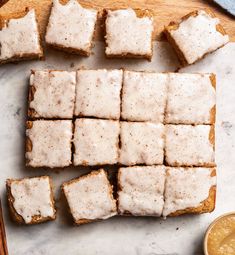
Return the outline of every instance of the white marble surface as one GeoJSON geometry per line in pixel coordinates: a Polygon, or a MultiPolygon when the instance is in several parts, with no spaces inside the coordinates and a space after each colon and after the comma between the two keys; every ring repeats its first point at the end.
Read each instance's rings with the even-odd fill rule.
{"type": "Polygon", "coordinates": [[[0,182],[0,189],[3,206],[9,250],[10,255],[42,255],[67,254],[76,255],[80,254],[87,255],[93,254],[112,255],[124,254],[133,255],[199,255],[203,254],[202,249],[202,243],[204,232],[211,221],[219,215],[226,212],[235,210],[234,196],[235,192],[235,186],[234,182],[235,176],[235,117],[235,43],[231,43],[214,53],[208,56],[197,64],[182,70],[184,72],[215,72],[217,76],[217,121],[216,132],[217,136],[216,155],[218,167],[218,188],[216,209],[213,213],[196,216],[186,216],[164,220],[157,218],[115,217],[109,220],[77,227],[72,225],[63,201],[59,200],[59,185],[63,182],[81,174],[89,169],[68,168],[61,171],[26,169],[24,165],[24,147],[25,117],[28,83],[29,70],[33,68],[46,68],[74,70],[82,66],[89,68],[114,68],[124,67],[134,70],[174,71],[178,66],[173,56],[169,53],[168,46],[164,43],[155,44],[154,61],[150,62],[143,60],[105,60],[103,53],[103,43],[96,43],[95,54],[89,58],[69,57],[64,54],[53,51],[48,52],[46,61],[33,61],[16,64],[11,64],[0,67],[0,182]],[[18,226],[10,221],[6,204],[5,185],[6,178],[16,178],[43,174],[50,174],[55,182],[56,197],[58,201],[59,213],[56,221],[33,226],[18,226]]]}

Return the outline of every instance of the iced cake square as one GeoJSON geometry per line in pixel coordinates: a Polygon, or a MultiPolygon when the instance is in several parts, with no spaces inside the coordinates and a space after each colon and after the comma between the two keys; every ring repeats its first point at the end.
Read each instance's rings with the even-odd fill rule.
{"type": "Polygon", "coordinates": [[[167,169],[167,174],[165,188],[165,200],[163,212],[163,217],[170,216],[177,216],[182,214],[193,213],[202,213],[209,212],[213,211],[215,207],[216,185],[216,170],[213,168],[184,168],[180,167],[176,168],[172,167],[167,169]]]}
{"type": "Polygon", "coordinates": [[[122,110],[121,115],[122,119],[130,121],[147,121],[158,122],[162,123],[164,119],[164,113],[166,105],[167,93],[167,87],[168,75],[164,74],[147,72],[142,72],[124,71],[123,87],[122,92],[122,110]]]}
{"type": "Polygon", "coordinates": [[[52,189],[52,184],[51,180],[49,176],[40,176],[42,177],[25,178],[17,180],[13,179],[7,179],[6,183],[8,202],[12,219],[18,223],[29,224],[35,224],[51,220],[55,220],[56,214],[52,189]]]}
{"type": "Polygon", "coordinates": [[[2,27],[0,30],[0,46],[1,44],[0,53],[0,64],[22,60],[29,59],[37,59],[43,57],[43,52],[40,43],[40,37],[38,29],[38,26],[34,9],[28,10],[26,9],[23,13],[19,13],[17,18],[9,18],[8,20],[4,20],[2,27]]]}
{"type": "Polygon", "coordinates": [[[165,179],[166,175],[165,166],[138,166],[134,167],[120,168],[118,172],[118,210],[120,214],[132,215],[137,216],[161,216],[163,208],[164,200],[163,196],[165,183],[165,179]]]}
{"type": "Polygon", "coordinates": [[[75,150],[73,160],[74,165],[91,165],[89,166],[97,165],[116,164],[118,160],[118,148],[119,140],[120,126],[118,121],[97,119],[76,119],[75,124],[75,128],[73,141],[75,150]]]}
{"type": "Polygon", "coordinates": [[[73,117],[75,100],[76,73],[74,72],[63,71],[41,70],[31,71],[30,81],[29,94],[29,103],[28,116],[31,118],[59,118],[70,119],[73,117]]]}
{"type": "Polygon", "coordinates": [[[113,190],[111,185],[107,177],[107,173],[102,169],[97,171],[93,171],[89,174],[76,179],[70,181],[63,184],[62,187],[63,192],[67,200],[70,211],[72,215],[73,219],[76,224],[83,224],[98,220],[101,220],[109,218],[117,214],[116,202],[113,196],[113,190]]]}
{"type": "Polygon", "coordinates": [[[132,165],[141,164],[150,165],[159,164],[163,164],[164,150],[164,124],[157,124],[146,122],[121,122],[121,126],[120,141],[121,145],[119,159],[119,163],[126,165],[132,165]]]}
{"type": "Polygon", "coordinates": [[[72,127],[72,120],[37,120],[35,121],[27,121],[26,126],[26,165],[33,167],[48,167],[52,168],[59,167],[65,167],[71,165],[71,157],[72,127]]]}
{"type": "Polygon", "coordinates": [[[203,10],[199,10],[190,13],[182,18],[180,22],[172,22],[165,28],[165,32],[169,41],[175,49],[177,54],[183,65],[192,64],[198,60],[202,58],[207,54],[214,51],[219,48],[226,44],[229,40],[228,36],[221,25],[219,20],[211,11],[203,10]]]}
{"type": "Polygon", "coordinates": [[[108,70],[104,69],[102,70],[81,70],[77,71],[76,99],[75,108],[75,116],[86,116],[109,119],[120,119],[120,93],[122,86],[122,77],[123,73],[122,70],[108,70]]]}
{"type": "Polygon", "coordinates": [[[176,124],[215,124],[216,94],[215,88],[216,84],[215,75],[211,74],[196,74],[174,73],[170,73],[169,76],[167,103],[165,118],[165,123],[176,124]]]}
{"type": "Polygon", "coordinates": [[[95,26],[97,19],[97,10],[83,8],[78,2],[77,0],[69,0],[67,4],[62,4],[57,0],[53,0],[53,4],[50,15],[45,39],[47,44],[55,48],[72,53],[80,54],[82,55],[89,56],[91,52],[92,45],[92,41],[95,30],[95,26]]]}
{"type": "Polygon", "coordinates": [[[106,17],[105,26],[106,34],[105,38],[106,42],[106,47],[105,52],[107,57],[130,57],[151,59],[152,55],[152,36],[154,28],[153,25],[153,21],[151,13],[147,10],[135,10],[128,8],[130,9],[114,10],[106,10],[106,17]]]}
{"type": "Polygon", "coordinates": [[[198,125],[194,126],[190,125],[166,125],[165,151],[165,159],[167,164],[171,166],[215,166],[214,149],[214,143],[215,145],[214,136],[214,126],[206,125],[198,125]]]}

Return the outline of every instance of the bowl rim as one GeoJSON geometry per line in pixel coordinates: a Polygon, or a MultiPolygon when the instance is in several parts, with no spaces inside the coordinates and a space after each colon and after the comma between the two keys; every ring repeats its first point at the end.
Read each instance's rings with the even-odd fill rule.
{"type": "Polygon", "coordinates": [[[207,243],[209,234],[211,230],[215,225],[217,222],[223,218],[233,215],[235,216],[235,211],[230,211],[232,212],[225,213],[219,216],[212,221],[208,227],[205,234],[204,239],[203,249],[204,251],[204,255],[211,255],[208,252],[207,247],[207,243]]]}

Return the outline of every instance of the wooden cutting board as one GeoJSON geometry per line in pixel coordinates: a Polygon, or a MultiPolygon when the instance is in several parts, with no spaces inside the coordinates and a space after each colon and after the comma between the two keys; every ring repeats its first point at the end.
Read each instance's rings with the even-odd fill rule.
{"type": "MultiPolygon", "coordinates": [[[[137,8],[152,9],[154,16],[155,26],[154,39],[161,39],[161,33],[165,25],[167,25],[170,21],[178,19],[188,13],[196,9],[209,8],[220,18],[222,24],[229,35],[231,41],[235,41],[235,19],[224,11],[210,0],[141,0],[98,0],[94,1],[88,0],[79,0],[80,3],[85,7],[95,8],[102,11],[102,8],[124,8],[128,7],[137,8]]],[[[4,6],[0,8],[0,16],[9,17],[10,13],[19,12],[23,11],[27,7],[36,8],[37,16],[41,33],[44,34],[50,11],[50,8],[52,0],[9,0],[4,6]]],[[[102,39],[102,33],[100,33],[100,27],[99,24],[96,35],[96,39],[102,39]]],[[[61,0],[61,2],[67,2],[67,0],[61,0]]],[[[102,24],[102,20],[100,17],[100,24],[102,24]]]]}

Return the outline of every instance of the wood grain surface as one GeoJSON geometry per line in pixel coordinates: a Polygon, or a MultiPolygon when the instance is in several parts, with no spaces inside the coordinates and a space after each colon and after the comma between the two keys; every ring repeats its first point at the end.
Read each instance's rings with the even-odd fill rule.
{"type": "MultiPolygon", "coordinates": [[[[129,7],[136,8],[150,9],[153,11],[155,24],[154,39],[161,39],[161,33],[164,27],[164,25],[168,25],[169,22],[173,20],[177,20],[181,17],[190,12],[194,10],[205,8],[210,8],[220,19],[222,24],[229,35],[231,41],[235,41],[235,19],[210,0],[119,0],[115,1],[111,0],[98,0],[94,1],[88,0],[86,1],[82,0],[78,1],[85,7],[94,8],[100,10],[104,8],[125,8],[129,7]]],[[[4,6],[0,8],[0,17],[11,17],[11,14],[17,12],[22,12],[26,7],[35,8],[36,10],[37,16],[39,23],[40,30],[43,36],[45,32],[47,22],[50,11],[51,4],[52,0],[9,0],[4,6]]],[[[97,27],[96,39],[102,40],[103,36],[100,32],[100,26],[102,23],[101,17],[99,23],[97,27]]],[[[67,0],[61,0],[61,2],[67,2],[67,0]]]]}
{"type": "Polygon", "coordinates": [[[7,245],[6,238],[4,223],[2,213],[1,199],[0,201],[0,254],[3,255],[8,255],[7,245]]]}

